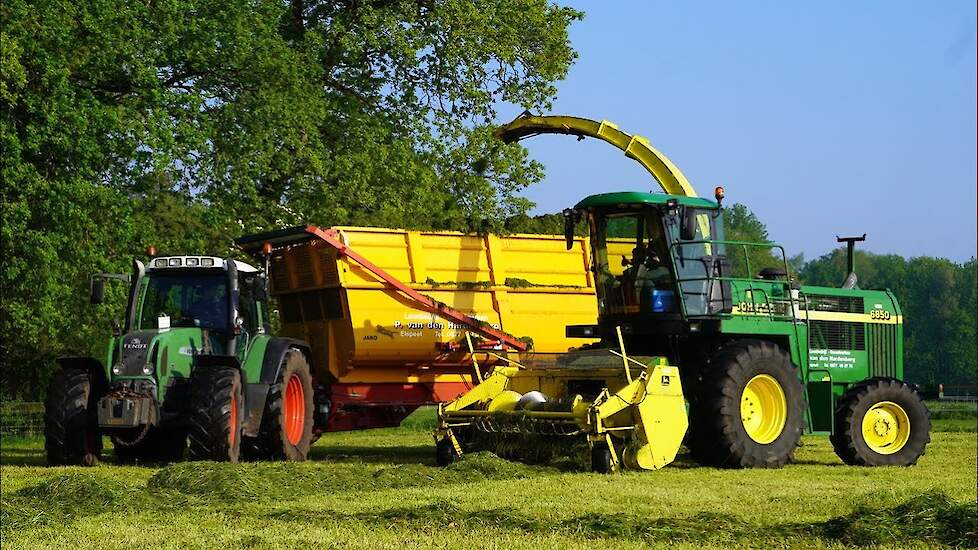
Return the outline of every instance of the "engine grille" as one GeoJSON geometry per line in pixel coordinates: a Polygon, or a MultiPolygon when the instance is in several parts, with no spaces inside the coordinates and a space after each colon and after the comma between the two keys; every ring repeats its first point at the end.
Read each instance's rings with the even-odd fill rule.
{"type": "Polygon", "coordinates": [[[863,298],[850,296],[836,296],[812,294],[806,294],[808,301],[808,309],[811,311],[824,311],[850,313],[865,313],[863,298]]]}
{"type": "Polygon", "coordinates": [[[813,349],[860,350],[865,350],[866,343],[865,338],[865,324],[840,321],[813,320],[809,322],[809,346],[813,349]]]}
{"type": "Polygon", "coordinates": [[[868,327],[869,360],[871,375],[875,377],[888,377],[897,378],[897,364],[898,360],[897,343],[897,325],[871,323],[868,327]]]}

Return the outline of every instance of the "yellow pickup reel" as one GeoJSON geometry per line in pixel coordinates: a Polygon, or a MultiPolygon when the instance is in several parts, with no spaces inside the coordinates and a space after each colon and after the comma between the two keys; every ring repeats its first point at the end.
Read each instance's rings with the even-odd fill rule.
{"type": "Polygon", "coordinates": [[[626,468],[653,470],[661,468],[674,460],[688,426],[685,404],[678,369],[659,357],[636,359],[626,354],[619,329],[620,351],[574,352],[553,357],[550,364],[527,365],[493,352],[474,350],[467,334],[467,339],[479,385],[452,401],[439,405],[436,438],[438,465],[447,465],[467,451],[490,450],[503,456],[533,460],[543,458],[548,461],[555,454],[571,454],[576,446],[585,444],[590,450],[592,471],[606,473],[626,468]],[[484,380],[476,358],[477,354],[485,354],[500,362],[484,380]],[[609,353],[618,357],[620,364],[610,357],[609,353]]]}

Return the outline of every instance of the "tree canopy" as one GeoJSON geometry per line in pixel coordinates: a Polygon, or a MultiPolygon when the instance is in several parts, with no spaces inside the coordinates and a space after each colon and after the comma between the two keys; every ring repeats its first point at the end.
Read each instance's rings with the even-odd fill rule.
{"type": "Polygon", "coordinates": [[[529,159],[523,147],[494,142],[489,128],[501,103],[545,111],[576,55],[568,41],[567,28],[582,14],[541,0],[349,1],[312,0],[268,1],[163,0],[158,2],[11,0],[1,6],[0,144],[3,148],[2,288],[4,304],[0,330],[4,332],[3,389],[8,394],[37,395],[58,354],[96,351],[118,301],[93,310],[84,306],[89,274],[101,271],[128,271],[129,261],[151,242],[161,250],[230,254],[231,240],[242,233],[299,223],[379,225],[423,229],[493,230],[532,206],[518,192],[542,179],[542,167],[529,159]]]}

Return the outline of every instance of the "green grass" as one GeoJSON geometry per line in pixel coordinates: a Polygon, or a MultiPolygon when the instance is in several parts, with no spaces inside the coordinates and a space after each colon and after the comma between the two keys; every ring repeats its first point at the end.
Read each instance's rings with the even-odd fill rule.
{"type": "Polygon", "coordinates": [[[474,454],[446,469],[434,467],[429,410],[411,417],[402,428],[326,435],[313,448],[311,461],[297,464],[271,463],[250,464],[181,463],[158,468],[112,465],[110,451],[104,464],[91,469],[43,467],[43,441],[39,438],[3,439],[0,455],[0,544],[4,548],[127,548],[131,546],[179,548],[283,548],[304,547],[381,548],[728,547],[976,547],[976,445],[973,421],[970,432],[935,432],[927,453],[913,468],[858,468],[841,465],[825,437],[805,437],[794,464],[779,470],[721,470],[696,466],[684,457],[663,470],[604,476],[508,462],[487,453],[474,454]]]}

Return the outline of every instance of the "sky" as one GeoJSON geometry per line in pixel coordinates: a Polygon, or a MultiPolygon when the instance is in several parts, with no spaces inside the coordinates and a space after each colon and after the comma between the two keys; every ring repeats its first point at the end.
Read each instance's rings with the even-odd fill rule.
{"type": "MultiPolygon", "coordinates": [[[[569,39],[580,56],[561,83],[551,113],[613,121],[624,131],[643,135],[680,167],[701,196],[711,196],[715,185],[726,187],[726,203],[745,203],[766,223],[772,239],[784,245],[789,256],[801,252],[810,260],[835,248],[835,235],[868,235],[862,248],[873,252],[938,256],[962,262],[976,255],[976,5],[975,1],[945,0],[938,2],[559,2],[586,11],[585,19],[572,25],[569,39]]],[[[642,167],[608,144],[590,138],[579,143],[570,136],[541,136],[521,142],[546,169],[546,180],[523,193],[538,205],[534,213],[557,212],[587,195],[607,191],[660,189],[642,167]]],[[[501,124],[518,115],[520,108],[500,109],[501,124]]]]}

